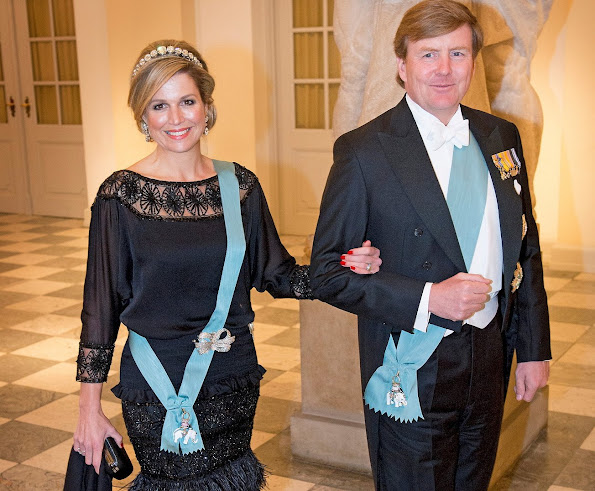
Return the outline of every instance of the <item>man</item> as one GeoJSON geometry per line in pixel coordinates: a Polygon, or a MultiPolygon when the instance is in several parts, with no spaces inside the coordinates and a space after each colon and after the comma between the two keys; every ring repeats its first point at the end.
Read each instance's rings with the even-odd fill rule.
{"type": "Polygon", "coordinates": [[[407,10],[395,37],[398,78],[407,94],[396,107],[338,139],[334,148],[334,161],[325,190],[312,254],[311,279],[315,297],[359,315],[359,343],[368,445],[377,490],[487,490],[496,454],[504,399],[505,374],[509,369],[512,349],[516,349],[518,363],[515,386],[517,399],[528,401],[547,383],[550,354],[549,323],[539,244],[519,134],[514,124],[460,104],[474,72],[474,60],[482,46],[481,27],[466,7],[452,0],[426,0],[407,10]],[[339,264],[341,252],[360,243],[368,238],[382,251],[382,271],[372,276],[351,276],[339,264]]]}

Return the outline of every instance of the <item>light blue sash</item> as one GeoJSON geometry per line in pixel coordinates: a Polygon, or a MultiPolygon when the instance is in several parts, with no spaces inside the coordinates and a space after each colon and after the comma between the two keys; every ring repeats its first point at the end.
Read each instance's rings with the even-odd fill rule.
{"type": "MultiPolygon", "coordinates": [[[[210,365],[214,352],[212,348],[202,355],[195,348],[187,363],[180,388],[177,395],[165,370],[146,339],[131,330],[129,336],[129,343],[132,355],[139,369],[155,394],[167,410],[161,438],[161,450],[176,453],[186,454],[204,449],[204,446],[193,407],[210,365]]],[[[246,246],[240,207],[239,188],[233,163],[213,160],[218,177],[221,195],[227,239],[227,249],[215,309],[202,333],[213,333],[219,331],[225,325],[240,269],[242,265],[246,246]]]]}
{"type": "MultiPolygon", "coordinates": [[[[443,338],[445,329],[429,323],[426,333],[415,329],[413,334],[401,330],[397,348],[391,335],[384,354],[383,363],[375,372],[366,386],[364,397],[366,404],[373,410],[387,415],[403,422],[415,421],[423,417],[419,400],[417,380],[417,370],[425,364],[443,338]]],[[[470,268],[484,215],[487,193],[488,171],[482,152],[471,133],[469,147],[454,148],[452,165],[447,196],[447,202],[467,270],[470,268]]]]}

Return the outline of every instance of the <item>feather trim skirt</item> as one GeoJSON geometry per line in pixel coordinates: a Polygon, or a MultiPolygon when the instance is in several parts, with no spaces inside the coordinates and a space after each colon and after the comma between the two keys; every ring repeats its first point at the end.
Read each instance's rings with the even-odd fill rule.
{"type": "Polygon", "coordinates": [[[174,491],[198,490],[211,491],[257,491],[265,487],[265,474],[263,466],[254,455],[250,447],[254,416],[259,395],[259,383],[206,398],[199,398],[194,406],[205,447],[202,451],[184,455],[160,451],[161,433],[166,411],[160,403],[139,403],[126,401],[122,402],[124,420],[141,469],[140,473],[131,484],[131,490],[174,491]]]}

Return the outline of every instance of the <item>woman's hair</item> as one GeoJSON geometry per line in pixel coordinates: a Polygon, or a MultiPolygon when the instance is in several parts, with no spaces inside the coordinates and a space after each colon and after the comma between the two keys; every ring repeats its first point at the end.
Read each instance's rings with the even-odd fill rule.
{"type": "MultiPolygon", "coordinates": [[[[393,44],[395,52],[398,58],[405,60],[407,53],[408,43],[444,35],[453,31],[466,24],[472,29],[472,55],[474,59],[483,46],[483,32],[476,18],[467,7],[453,0],[425,0],[410,8],[405,14],[396,33],[393,44]]],[[[397,81],[401,87],[404,87],[404,82],[397,73],[397,81]]]]}
{"type": "Polygon", "coordinates": [[[198,51],[192,46],[184,41],[166,39],[152,42],[143,49],[137,63],[132,72],[128,101],[128,105],[132,110],[138,128],[142,133],[141,124],[142,118],[149,103],[157,91],[174,75],[178,73],[186,73],[193,79],[205,106],[205,110],[208,117],[207,128],[212,128],[215,124],[217,115],[212,96],[215,84],[213,77],[209,73],[206,63],[198,51]]]}

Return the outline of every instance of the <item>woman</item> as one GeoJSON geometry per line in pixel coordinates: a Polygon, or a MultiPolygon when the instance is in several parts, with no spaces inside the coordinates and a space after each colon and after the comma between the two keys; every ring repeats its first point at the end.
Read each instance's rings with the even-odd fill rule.
{"type": "MultiPolygon", "coordinates": [[[[163,40],[148,45],[133,71],[128,101],[140,130],[157,144],[154,152],[127,169],[113,173],[101,186],[92,210],[77,378],[81,383],[79,421],[74,436],[74,448],[99,472],[104,439],[111,435],[120,446],[123,439],[102,412],[100,403],[102,384],[107,378],[120,322],[131,331],[122,354],[119,383],[112,391],[121,399],[125,424],[141,468],[132,489],[191,489],[256,490],[264,487],[264,470],[250,449],[250,437],[263,368],[258,365],[251,332],[254,315],[250,303],[251,287],[282,297],[309,298],[308,267],[297,266],[280,242],[256,175],[240,165],[214,161],[201,153],[200,140],[217,121],[212,96],[214,82],[200,53],[183,41],[163,40]]],[[[345,255],[342,264],[361,274],[377,272],[381,262],[378,250],[367,243],[345,255]]]]}

